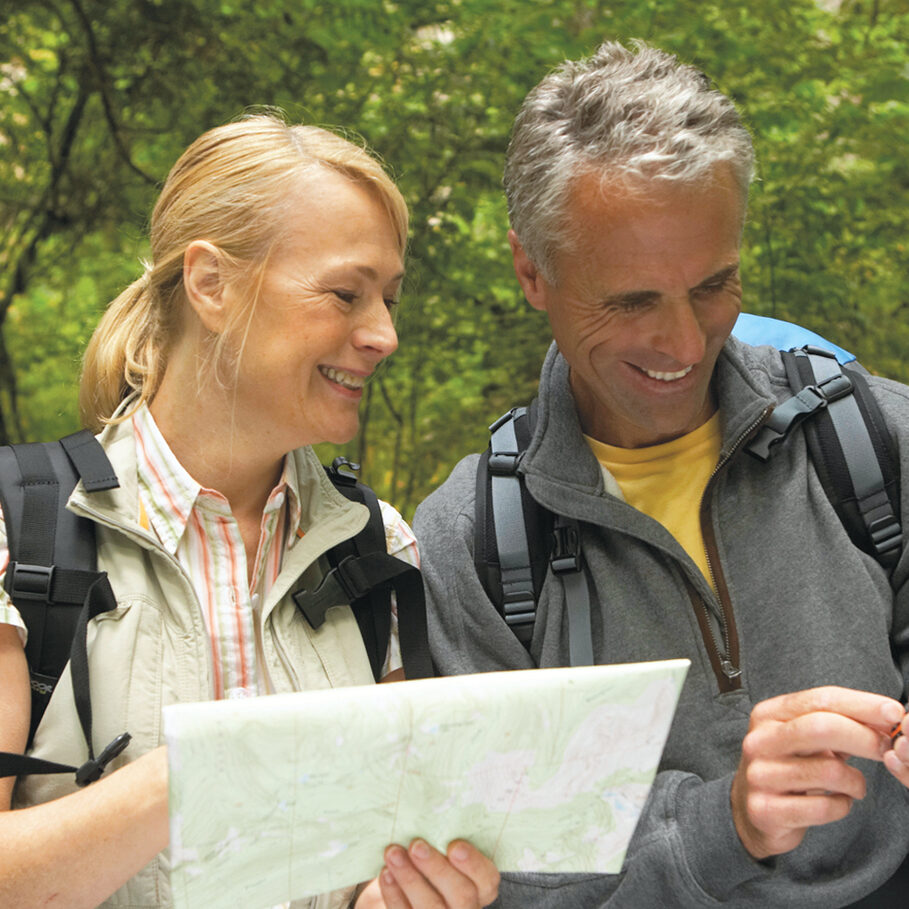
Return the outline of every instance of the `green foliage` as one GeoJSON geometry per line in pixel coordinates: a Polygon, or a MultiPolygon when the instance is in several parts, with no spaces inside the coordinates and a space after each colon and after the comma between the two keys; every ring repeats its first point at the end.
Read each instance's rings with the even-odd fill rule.
{"type": "Polygon", "coordinates": [[[532,396],[549,331],[545,319],[525,305],[511,270],[500,172],[512,119],[526,93],[556,62],[592,51],[602,39],[647,39],[704,68],[738,103],[754,133],[760,163],[746,230],[744,273],[748,310],[799,320],[856,351],[870,369],[908,380],[907,206],[909,127],[909,13],[903,0],[785,0],[702,2],[691,0],[554,0],[419,0],[257,0],[19,0],[0,30],[0,437],[46,438],[75,427],[78,357],[103,305],[138,273],[147,219],[159,184],[182,149],[204,129],[234,118],[252,105],[280,106],[293,119],[356,131],[387,161],[412,209],[407,283],[398,323],[402,347],[368,388],[360,435],[344,451],[364,464],[364,477],[407,515],[462,454],[485,445],[485,425],[505,409],[532,396]]]}

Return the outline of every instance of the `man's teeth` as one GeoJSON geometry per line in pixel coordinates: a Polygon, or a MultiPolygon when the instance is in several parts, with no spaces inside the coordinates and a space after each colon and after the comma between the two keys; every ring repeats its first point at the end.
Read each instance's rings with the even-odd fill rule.
{"type": "Polygon", "coordinates": [[[661,372],[644,369],[645,374],[654,379],[666,382],[677,380],[685,376],[693,369],[693,364],[681,370],[674,372],[661,372]]]}
{"type": "Polygon", "coordinates": [[[332,381],[350,390],[358,390],[362,389],[365,383],[365,378],[360,376],[356,376],[347,372],[331,367],[319,367],[322,374],[332,381]]]}

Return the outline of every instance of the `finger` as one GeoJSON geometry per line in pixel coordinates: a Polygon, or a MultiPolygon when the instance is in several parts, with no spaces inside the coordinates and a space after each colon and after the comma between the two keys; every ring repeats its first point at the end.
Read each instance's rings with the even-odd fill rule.
{"type": "MultiPolygon", "coordinates": [[[[415,865],[408,851],[397,845],[392,845],[385,851],[386,869],[393,878],[396,887],[404,901],[403,903],[389,903],[389,909],[396,909],[400,906],[414,906],[423,909],[445,909],[445,900],[415,865]]],[[[385,894],[385,884],[384,875],[380,875],[380,886],[385,894]]]]}
{"type": "Polygon", "coordinates": [[[817,711],[797,716],[785,722],[765,723],[748,732],[743,743],[743,753],[750,759],[765,756],[803,755],[829,751],[880,761],[884,752],[889,749],[889,741],[886,736],[865,724],[840,714],[822,711],[817,711]]]}
{"type": "Polygon", "coordinates": [[[894,750],[890,750],[884,756],[883,761],[885,766],[890,773],[905,786],[909,788],[909,764],[905,763],[899,758],[894,750]]]}
{"type": "Polygon", "coordinates": [[[377,878],[379,885],[382,899],[386,909],[411,909],[410,904],[390,868],[386,866],[382,870],[377,878]]]}
{"type": "Polygon", "coordinates": [[[476,909],[481,903],[478,889],[471,877],[461,871],[450,862],[447,857],[421,839],[416,839],[411,845],[409,851],[411,860],[427,881],[443,898],[446,906],[456,909],[476,909]]]}
{"type": "Polygon", "coordinates": [[[449,844],[447,852],[448,858],[454,866],[473,881],[478,893],[481,906],[486,906],[497,898],[500,879],[500,874],[494,863],[471,844],[463,840],[456,840],[449,844]]]}
{"type": "Polygon", "coordinates": [[[797,833],[800,841],[802,832],[808,828],[838,821],[846,817],[851,809],[853,800],[844,795],[774,795],[766,793],[755,792],[748,795],[747,808],[750,820],[758,829],[773,836],[780,836],[787,832],[797,833]]]}
{"type": "Polygon", "coordinates": [[[761,702],[755,706],[752,712],[752,721],[772,720],[787,721],[801,715],[820,711],[834,713],[849,717],[858,722],[873,726],[890,727],[901,720],[905,712],[899,701],[882,695],[835,686],[825,686],[785,694],[761,702]]]}
{"type": "Polygon", "coordinates": [[[902,736],[892,743],[892,749],[903,763],[909,765],[909,738],[902,736]]]}
{"type": "Polygon", "coordinates": [[[841,758],[833,754],[823,754],[818,756],[802,757],[780,760],[760,760],[752,763],[744,770],[749,789],[776,794],[841,794],[853,799],[863,799],[867,789],[865,777],[859,770],[849,765],[841,758]]]}

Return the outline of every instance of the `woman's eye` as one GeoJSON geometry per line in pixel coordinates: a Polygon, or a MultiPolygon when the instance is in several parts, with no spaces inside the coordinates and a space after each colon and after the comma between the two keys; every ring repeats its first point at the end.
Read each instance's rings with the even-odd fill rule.
{"type": "Polygon", "coordinates": [[[335,289],[332,292],[337,298],[348,304],[354,303],[357,297],[356,293],[350,291],[335,289]]]}
{"type": "Polygon", "coordinates": [[[389,310],[392,310],[400,304],[400,300],[393,298],[385,298],[384,302],[386,306],[389,310]]]}

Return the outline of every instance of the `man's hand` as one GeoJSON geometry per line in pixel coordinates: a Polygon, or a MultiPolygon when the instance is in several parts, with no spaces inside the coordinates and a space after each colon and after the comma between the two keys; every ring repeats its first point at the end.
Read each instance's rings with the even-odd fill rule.
{"type": "Polygon", "coordinates": [[[839,820],[847,815],[854,800],[865,796],[865,780],[861,772],[845,762],[851,755],[880,761],[891,746],[889,732],[905,713],[900,702],[877,694],[830,686],[786,694],[758,703],[752,711],[749,730],[743,741],[740,764],[733,781],[731,795],[733,820],[743,845],[754,858],[761,859],[789,851],[800,844],[808,828],[839,820]]]}
{"type": "Polygon", "coordinates": [[[449,845],[445,856],[424,841],[419,839],[412,842],[408,850],[398,845],[390,845],[385,852],[385,866],[379,876],[369,884],[357,900],[355,909],[480,909],[495,900],[498,890],[499,874],[492,862],[466,841],[456,840],[449,845]]]}
{"type": "Polygon", "coordinates": [[[900,725],[900,734],[891,740],[891,749],[883,756],[884,763],[888,770],[905,786],[909,787],[909,713],[903,719],[900,725]]]}

